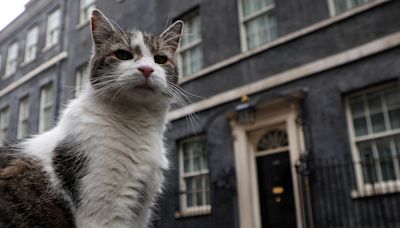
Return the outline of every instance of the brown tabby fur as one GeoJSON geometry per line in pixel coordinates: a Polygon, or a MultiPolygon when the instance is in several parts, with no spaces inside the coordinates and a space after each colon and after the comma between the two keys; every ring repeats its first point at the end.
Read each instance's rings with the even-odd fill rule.
{"type": "MultiPolygon", "coordinates": [[[[49,183],[44,174],[39,164],[31,159],[21,158],[11,158],[2,157],[0,160],[1,168],[8,166],[0,171],[0,204],[0,227],[3,228],[40,228],[56,228],[66,228],[75,227],[73,217],[71,213],[60,199],[49,193],[48,189],[49,183]]],[[[4,156],[5,151],[0,148],[0,153],[4,156]]]]}

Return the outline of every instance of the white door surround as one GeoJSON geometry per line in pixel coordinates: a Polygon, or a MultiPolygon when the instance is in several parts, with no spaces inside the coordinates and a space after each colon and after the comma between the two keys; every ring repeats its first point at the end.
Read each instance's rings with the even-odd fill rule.
{"type": "Polygon", "coordinates": [[[304,143],[303,134],[301,126],[298,122],[298,101],[283,100],[278,102],[277,101],[257,107],[257,114],[255,124],[243,125],[239,124],[233,115],[230,119],[230,124],[232,129],[232,133],[234,141],[234,149],[239,207],[240,228],[261,228],[261,218],[260,214],[256,167],[255,163],[254,144],[258,140],[254,138],[260,133],[260,129],[270,129],[277,126],[284,127],[287,133],[289,145],[288,147],[290,158],[296,213],[297,228],[303,228],[302,213],[300,202],[300,196],[296,170],[295,165],[301,154],[304,150],[304,143]]]}

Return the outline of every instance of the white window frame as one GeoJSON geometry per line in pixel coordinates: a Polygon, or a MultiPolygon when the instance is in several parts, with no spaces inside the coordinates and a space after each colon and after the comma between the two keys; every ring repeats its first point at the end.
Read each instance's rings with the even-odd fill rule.
{"type": "Polygon", "coordinates": [[[77,68],[76,72],[75,91],[75,97],[78,97],[81,92],[82,92],[88,82],[89,78],[89,73],[87,68],[88,66],[88,64],[84,64],[77,68]]]}
{"type": "MultiPolygon", "coordinates": [[[[203,59],[202,40],[201,32],[202,32],[201,16],[199,10],[197,9],[184,16],[182,19],[185,22],[195,17],[199,17],[200,22],[200,26],[199,30],[200,34],[199,35],[199,39],[195,40],[190,43],[185,45],[186,46],[182,46],[182,38],[178,49],[179,74],[179,78],[181,79],[186,78],[200,71],[204,66],[203,59]],[[183,53],[188,51],[191,49],[196,48],[199,47],[201,52],[201,65],[199,70],[197,71],[190,70],[191,73],[187,75],[184,75],[183,70],[183,62],[184,64],[183,57],[183,53]]],[[[182,36],[190,36],[190,30],[188,35],[187,31],[185,31],[184,30],[182,36]]],[[[185,30],[185,26],[184,29],[185,30]]]]}
{"type": "Polygon", "coordinates": [[[7,139],[9,124],[9,117],[10,119],[9,111],[9,107],[4,107],[0,112],[0,145],[3,145],[6,139],[7,139]]]}
{"type": "MultiPolygon", "coordinates": [[[[386,181],[380,180],[379,181],[380,177],[378,177],[378,181],[374,183],[365,183],[364,180],[360,153],[357,146],[357,143],[362,142],[383,138],[400,135],[400,129],[393,129],[361,136],[356,136],[353,121],[350,104],[350,99],[357,96],[369,93],[374,91],[378,91],[397,86],[393,83],[378,86],[368,89],[363,90],[359,92],[353,93],[346,97],[345,100],[346,116],[351,146],[351,151],[354,163],[355,176],[356,176],[357,189],[353,190],[351,193],[352,197],[355,198],[379,194],[384,194],[389,193],[395,191],[400,191],[400,173],[396,173],[397,179],[392,181],[386,181]]],[[[369,122],[367,117],[367,128],[370,129],[372,128],[370,121],[369,122]]],[[[388,110],[385,102],[383,110],[388,110]]],[[[384,115],[386,125],[388,116],[384,115]]],[[[367,114],[369,113],[369,108],[366,104],[367,114]]],[[[376,153],[376,147],[373,153],[376,153]]],[[[400,89],[400,84],[397,85],[400,89]]]]}
{"type": "Polygon", "coordinates": [[[52,128],[52,123],[51,126],[47,126],[48,122],[49,121],[53,121],[54,115],[54,101],[53,97],[54,93],[53,84],[49,83],[42,87],[40,95],[40,103],[39,124],[39,133],[42,133],[52,128]],[[50,110],[49,114],[45,111],[50,110]]]}
{"type": "MultiPolygon", "coordinates": [[[[204,175],[208,175],[208,181],[210,181],[209,176],[209,163],[207,170],[202,170],[193,172],[185,173],[184,168],[183,145],[185,143],[193,141],[201,140],[205,141],[205,136],[196,136],[186,139],[182,140],[179,144],[179,170],[180,192],[179,196],[180,204],[180,210],[181,216],[188,216],[193,215],[206,214],[211,212],[211,200],[209,205],[195,206],[188,207],[186,199],[186,191],[185,178],[190,177],[194,177],[204,175]]],[[[209,186],[208,192],[209,190],[210,197],[211,199],[211,189],[209,186]]]]}
{"type": "Polygon", "coordinates": [[[361,4],[357,6],[354,6],[352,0],[344,0],[346,1],[347,9],[345,11],[341,12],[338,13],[336,9],[335,2],[337,0],[327,0],[329,8],[330,16],[336,16],[347,12],[364,5],[373,2],[378,1],[380,0],[362,0],[365,1],[361,4]]]}
{"type": "Polygon", "coordinates": [[[29,134],[29,96],[24,96],[26,97],[21,98],[19,104],[18,127],[17,130],[17,139],[22,139],[28,136],[29,134]]]}
{"type": "Polygon", "coordinates": [[[4,74],[3,78],[6,78],[16,73],[18,61],[18,56],[19,46],[17,41],[15,41],[9,46],[8,46],[6,63],[5,72],[5,76],[4,74]]]}
{"type": "Polygon", "coordinates": [[[46,44],[45,49],[48,49],[52,47],[58,43],[61,37],[62,16],[61,10],[60,9],[56,9],[49,14],[47,18],[46,38],[46,44]],[[57,34],[57,38],[53,39],[54,34],[57,34]]]}
{"type": "MultiPolygon", "coordinates": [[[[244,52],[250,50],[248,46],[247,37],[246,26],[246,22],[265,14],[270,14],[275,8],[275,3],[273,3],[258,11],[246,16],[244,16],[243,11],[243,0],[236,0],[238,1],[239,21],[240,27],[241,47],[242,52],[244,52]]],[[[264,43],[257,47],[252,48],[255,49],[266,44],[270,42],[275,39],[272,38],[271,41],[264,43]]]]}
{"type": "Polygon", "coordinates": [[[80,25],[88,23],[90,20],[91,10],[89,9],[94,9],[96,4],[96,0],[80,0],[80,6],[79,23],[80,25]]]}
{"type": "Polygon", "coordinates": [[[24,62],[27,63],[31,62],[36,59],[37,55],[37,47],[39,35],[39,30],[38,26],[35,26],[28,31],[26,36],[26,40],[25,55],[24,62]]]}

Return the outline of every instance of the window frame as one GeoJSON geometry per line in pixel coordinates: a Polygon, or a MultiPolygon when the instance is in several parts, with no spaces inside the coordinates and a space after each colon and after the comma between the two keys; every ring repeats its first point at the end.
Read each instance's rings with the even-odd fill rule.
{"type": "Polygon", "coordinates": [[[45,49],[48,49],[58,44],[60,40],[61,36],[62,18],[62,13],[60,8],[57,8],[47,15],[46,34],[46,42],[45,49]],[[51,21],[56,13],[58,13],[58,25],[53,28],[50,28],[50,25],[54,26],[53,25],[51,21]],[[53,42],[52,36],[53,38],[52,32],[58,30],[58,33],[56,41],[53,42]]]}
{"type": "Polygon", "coordinates": [[[18,58],[19,46],[18,41],[15,41],[9,45],[7,49],[7,54],[5,70],[5,74],[3,75],[3,79],[7,78],[16,73],[18,66],[18,58]],[[15,49],[15,56],[13,56],[13,59],[9,59],[11,58],[10,55],[15,49]],[[10,68],[11,67],[13,68],[10,68]]]}
{"type": "Polygon", "coordinates": [[[352,5],[352,0],[345,0],[346,2],[347,7],[348,7],[345,11],[337,13],[337,11],[335,3],[336,0],[327,0],[329,9],[330,16],[332,17],[337,16],[342,14],[353,10],[357,8],[365,5],[371,3],[379,1],[380,0],[362,0],[366,2],[363,2],[362,4],[355,6],[352,5]],[[347,6],[351,5],[350,6],[350,7],[347,6]]]}
{"type": "Polygon", "coordinates": [[[80,93],[81,94],[85,87],[86,82],[88,82],[89,78],[90,78],[88,70],[88,63],[84,63],[77,68],[75,74],[75,94],[74,92],[75,97],[78,97],[80,93]],[[84,82],[83,79],[86,78],[86,79],[84,82]]]}
{"type": "MultiPolygon", "coordinates": [[[[351,111],[350,100],[351,98],[370,93],[376,91],[383,91],[397,86],[400,90],[400,83],[387,83],[383,85],[376,86],[369,88],[350,94],[345,97],[345,104],[346,120],[348,128],[349,139],[351,148],[351,152],[354,163],[354,168],[356,180],[356,187],[358,188],[352,191],[352,197],[355,198],[372,195],[389,193],[394,189],[400,189],[398,188],[393,188],[394,185],[400,187],[400,175],[395,172],[396,180],[380,180],[380,177],[376,177],[379,179],[375,182],[367,183],[364,180],[362,163],[361,155],[357,145],[357,143],[380,139],[387,138],[394,136],[400,136],[400,129],[394,129],[387,130],[380,132],[369,134],[361,136],[356,136],[355,129],[353,122],[353,116],[351,111]]],[[[387,110],[387,106],[385,105],[384,110],[388,111],[387,110]]],[[[367,119],[367,125],[371,125],[370,124],[367,119]]],[[[366,105],[367,111],[370,108],[366,105]]],[[[374,168],[374,172],[377,172],[376,168],[374,168]]],[[[373,153],[377,153],[374,150],[373,153]]],[[[371,126],[367,127],[370,128],[371,126]]],[[[385,122],[386,125],[386,119],[385,122]]],[[[376,142],[375,145],[376,148],[376,142]]]]}
{"type": "Polygon", "coordinates": [[[263,15],[265,15],[269,14],[274,10],[276,6],[275,1],[269,5],[264,8],[250,14],[251,15],[244,16],[243,11],[244,7],[243,6],[243,0],[237,0],[239,14],[239,18],[241,46],[241,51],[244,52],[255,49],[271,42],[277,38],[272,38],[271,40],[264,43],[251,49],[248,47],[246,25],[246,21],[247,22],[263,15]]]}
{"type": "Polygon", "coordinates": [[[37,58],[38,47],[39,35],[39,28],[38,26],[34,26],[30,29],[29,29],[26,35],[25,56],[24,54],[24,63],[29,63],[33,61],[37,58]],[[36,41],[31,43],[30,44],[30,40],[32,40],[32,38],[31,36],[33,32],[36,32],[34,40],[36,41]],[[35,51],[33,57],[30,55],[32,46],[33,47],[35,47],[35,51]]]}
{"type": "Polygon", "coordinates": [[[21,139],[26,138],[29,134],[29,116],[30,108],[29,97],[28,95],[23,97],[19,100],[18,118],[17,135],[17,139],[21,139]],[[26,126],[27,131],[25,133],[23,130],[26,126]],[[22,112],[22,109],[24,109],[24,112],[22,112]],[[25,105],[25,107],[21,107],[24,105],[25,105]]]}
{"type": "MultiPolygon", "coordinates": [[[[181,80],[185,78],[187,78],[194,74],[195,74],[200,71],[204,68],[202,42],[202,27],[200,10],[199,9],[195,9],[184,15],[181,19],[185,23],[195,17],[198,17],[200,21],[199,34],[199,39],[196,40],[184,46],[180,45],[182,44],[182,37],[179,44],[178,53],[179,78],[181,80]],[[197,48],[195,47],[199,47],[201,52],[201,65],[199,69],[200,70],[194,71],[192,69],[190,65],[191,70],[189,74],[185,75],[183,72],[183,53],[187,52],[192,49],[197,48]]],[[[184,36],[188,34],[183,34],[186,32],[184,26],[184,29],[182,36],[184,36]]]]}
{"type": "MultiPolygon", "coordinates": [[[[179,142],[179,198],[180,212],[184,215],[195,215],[206,214],[211,212],[211,188],[209,184],[209,190],[208,188],[210,200],[209,204],[205,205],[197,206],[199,205],[188,207],[187,205],[187,201],[186,199],[187,195],[185,182],[185,178],[192,177],[196,177],[204,175],[208,175],[208,181],[210,182],[209,176],[210,172],[209,163],[208,164],[207,170],[193,171],[185,174],[184,167],[183,144],[186,143],[199,140],[203,140],[204,143],[206,143],[206,138],[203,134],[202,136],[196,136],[184,139],[179,142]]],[[[209,160],[207,155],[206,159],[209,160]]]]}
{"type": "Polygon", "coordinates": [[[88,3],[90,4],[84,5],[84,1],[86,4],[86,0],[80,0],[79,17],[79,25],[87,24],[90,20],[90,13],[92,12],[86,12],[87,10],[91,8],[91,7],[96,8],[96,0],[89,0],[92,2],[88,3]]]}
{"type": "Polygon", "coordinates": [[[46,127],[45,123],[47,124],[45,117],[46,109],[50,109],[51,111],[49,112],[50,114],[51,121],[54,121],[54,108],[55,104],[54,97],[54,87],[52,82],[50,82],[41,87],[40,94],[40,98],[39,119],[39,133],[42,133],[52,128],[47,126],[46,127]],[[49,99],[46,99],[45,95],[48,95],[51,101],[45,104],[45,101],[49,101],[49,99]],[[46,90],[50,90],[50,92],[46,92],[46,90]]]}
{"type": "Polygon", "coordinates": [[[9,127],[10,113],[10,109],[8,105],[0,110],[0,145],[3,145],[6,139],[7,139],[9,127]],[[5,122],[3,122],[3,117],[5,114],[5,122]],[[5,123],[4,127],[3,124],[3,123],[5,123]]]}

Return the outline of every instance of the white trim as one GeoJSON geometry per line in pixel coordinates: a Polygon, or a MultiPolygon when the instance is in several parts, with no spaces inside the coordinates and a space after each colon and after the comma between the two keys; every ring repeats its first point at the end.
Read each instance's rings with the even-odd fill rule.
{"type": "Polygon", "coordinates": [[[199,39],[194,41],[190,43],[185,46],[181,47],[179,47],[179,54],[188,50],[195,47],[196,46],[200,45],[202,43],[202,39],[201,38],[199,39]]]}
{"type": "Polygon", "coordinates": [[[332,2],[335,0],[327,0],[328,2],[329,15],[332,17],[336,15],[334,3],[332,2]]]}
{"type": "Polygon", "coordinates": [[[337,14],[335,5],[334,1],[336,0],[327,0],[328,2],[329,12],[331,17],[345,13],[359,7],[362,7],[363,5],[370,4],[374,2],[378,1],[380,0],[373,0],[369,2],[365,2],[357,6],[354,6],[352,2],[350,0],[346,0],[347,8],[346,10],[340,13],[338,13],[337,14]]]}
{"type": "MultiPolygon", "coordinates": [[[[199,136],[195,136],[180,141],[179,144],[179,199],[180,209],[175,216],[178,217],[185,217],[193,215],[200,215],[206,214],[211,212],[211,202],[207,205],[187,207],[186,194],[183,194],[184,192],[186,193],[186,187],[184,179],[188,177],[194,177],[198,176],[209,175],[209,169],[207,166],[207,170],[202,170],[193,172],[189,172],[185,173],[184,170],[183,148],[183,144],[193,141],[200,140],[204,140],[205,143],[206,137],[203,135],[199,136]]],[[[210,189],[208,189],[211,195],[210,189]]],[[[208,177],[209,182],[209,176],[208,177]]]]}
{"type": "Polygon", "coordinates": [[[395,193],[399,193],[400,191],[400,181],[388,181],[386,182],[382,182],[373,184],[367,184],[358,189],[354,190],[351,191],[351,197],[354,198],[370,197],[371,196],[381,195],[395,193]]]}
{"type": "MultiPolygon", "coordinates": [[[[200,11],[201,10],[197,9],[188,13],[187,15],[183,16],[182,20],[186,23],[186,22],[191,20],[194,21],[194,19],[198,18],[200,24],[198,30],[199,28],[199,34],[196,34],[200,37],[198,39],[185,44],[185,46],[182,46],[182,37],[180,40],[178,49],[177,53],[178,59],[179,72],[178,79],[179,81],[182,80],[188,76],[184,74],[183,69],[183,63],[184,65],[183,57],[183,53],[188,51],[197,47],[199,47],[199,51],[201,52],[201,64],[200,69],[194,72],[193,71],[191,63],[190,66],[186,66],[186,67],[190,67],[190,72],[196,73],[196,72],[200,71],[203,67],[203,60],[202,39],[202,23],[201,18],[200,11]]],[[[185,30],[189,27],[185,25],[183,33],[189,32],[189,34],[182,34],[191,36],[193,31],[187,31],[185,30]]],[[[189,29],[193,29],[193,27],[189,29]]],[[[191,61],[191,56],[190,59],[191,61]]]]}
{"type": "Polygon", "coordinates": [[[29,106],[30,108],[29,101],[29,95],[27,95],[19,100],[18,120],[17,129],[17,139],[22,139],[26,137],[29,133],[29,106]],[[23,128],[26,123],[27,131],[27,132],[23,132],[24,128],[23,128]]]}
{"type": "Polygon", "coordinates": [[[239,208],[239,214],[240,228],[261,228],[261,221],[255,162],[254,145],[256,142],[257,137],[254,137],[254,132],[263,129],[274,128],[278,125],[283,125],[288,135],[289,146],[288,151],[289,151],[293,185],[293,190],[295,201],[297,228],[303,228],[300,194],[298,189],[297,174],[295,168],[296,161],[300,158],[303,149],[301,126],[296,123],[297,115],[297,104],[293,103],[283,102],[274,106],[268,106],[263,110],[258,110],[257,119],[255,123],[250,125],[241,125],[232,118],[230,122],[232,130],[232,134],[234,139],[234,151],[238,194],[239,208]]]}
{"type": "Polygon", "coordinates": [[[24,62],[21,64],[24,66],[33,61],[37,58],[38,49],[39,33],[39,27],[36,25],[31,28],[28,31],[26,35],[25,51],[24,58],[24,62]],[[34,57],[31,57],[30,47],[35,46],[35,52],[34,57]],[[36,42],[32,42],[33,39],[36,42]]]}
{"type": "MultiPolygon", "coordinates": [[[[347,96],[345,99],[346,117],[347,124],[352,157],[355,164],[354,167],[357,186],[356,187],[357,189],[351,192],[352,197],[355,198],[374,195],[375,194],[386,194],[395,191],[400,192],[399,188],[392,190],[386,188],[393,185],[393,183],[400,185],[400,180],[398,179],[391,181],[386,181],[382,180],[382,173],[380,166],[374,168],[374,172],[377,171],[377,182],[372,184],[368,183],[365,183],[362,168],[360,151],[357,146],[357,143],[370,140],[378,139],[384,137],[388,137],[400,135],[400,129],[391,129],[377,133],[373,133],[372,126],[370,121],[369,106],[365,98],[363,99],[366,115],[365,117],[367,122],[368,131],[367,135],[360,136],[356,136],[353,121],[350,104],[350,99],[356,96],[364,96],[369,93],[376,91],[380,91],[392,88],[397,84],[395,83],[391,83],[360,91],[347,96]],[[373,191],[377,190],[377,192],[373,191]]],[[[376,142],[372,140],[372,152],[375,159],[379,159],[376,142]]],[[[397,162],[393,162],[395,171],[396,178],[399,178],[399,168],[397,162]]],[[[393,144],[391,148],[393,152],[393,144]]]]}
{"type": "Polygon", "coordinates": [[[10,117],[10,108],[8,105],[0,110],[0,145],[3,145],[4,141],[7,140],[9,127],[10,117]]]}
{"type": "Polygon", "coordinates": [[[167,114],[170,121],[179,119],[192,113],[197,112],[238,99],[242,96],[252,94],[300,79],[346,64],[375,54],[395,47],[400,45],[400,32],[398,32],[384,37],[339,53],[296,67],[284,72],[268,76],[267,74],[264,79],[214,95],[208,98],[179,109],[173,110],[167,114]]]}
{"type": "MultiPolygon", "coordinates": [[[[304,28],[280,37],[257,48],[246,51],[244,44],[245,40],[241,34],[241,46],[242,53],[233,56],[217,63],[209,66],[193,74],[180,79],[178,84],[182,84],[203,76],[205,76],[213,72],[243,60],[259,53],[280,45],[284,44],[304,36],[322,29],[336,23],[380,5],[384,3],[390,2],[392,0],[378,0],[355,8],[349,11],[327,19],[318,22],[304,28]]],[[[239,16],[240,29],[243,30],[244,29],[239,16]]],[[[240,4],[238,8],[240,16],[241,13],[240,4]]],[[[239,32],[242,34],[244,32],[239,32]]]]}
{"type": "MultiPolygon", "coordinates": [[[[243,13],[243,3],[242,5],[243,0],[238,0],[238,7],[240,11],[239,13],[239,17],[241,42],[241,48],[242,52],[248,51],[249,49],[247,41],[246,21],[247,22],[265,14],[270,14],[270,12],[274,10],[275,6],[275,3],[273,2],[263,8],[249,14],[250,15],[244,16],[243,13]]],[[[261,45],[257,45],[260,47],[264,46],[266,44],[270,43],[275,39],[272,39],[261,45]]],[[[270,33],[270,26],[268,29],[270,33]]],[[[253,48],[251,49],[256,49],[257,47],[253,48]]]]}
{"type": "Polygon", "coordinates": [[[75,27],[76,30],[80,30],[90,24],[90,20],[87,20],[87,21],[77,24],[75,27]]]}
{"type": "MultiPolygon", "coordinates": [[[[270,4],[260,10],[254,12],[249,15],[245,16],[242,17],[242,23],[246,22],[247,21],[251,20],[264,14],[267,13],[275,8],[275,4],[273,3],[270,4]]],[[[242,2],[241,0],[238,1],[242,2]]]]}
{"type": "Polygon", "coordinates": [[[51,120],[49,121],[53,121],[54,115],[54,101],[55,103],[54,96],[54,87],[53,82],[49,82],[41,88],[40,92],[40,96],[39,117],[39,133],[42,133],[50,129],[52,127],[46,125],[50,119],[48,119],[50,116],[51,120]],[[46,114],[46,109],[50,109],[52,111],[49,113],[47,113],[49,115],[44,115],[46,114]]]}
{"type": "Polygon", "coordinates": [[[12,83],[0,91],[0,98],[2,97],[16,88],[20,86],[29,80],[47,69],[53,65],[64,59],[68,56],[67,52],[62,52],[60,53],[49,60],[45,62],[17,80],[12,83]]]}
{"type": "Polygon", "coordinates": [[[90,0],[90,2],[88,2],[84,0],[80,0],[79,17],[79,23],[77,26],[83,25],[88,23],[90,20],[90,18],[91,12],[89,12],[87,11],[91,8],[96,8],[96,0],[90,0]],[[84,4],[84,3],[88,3],[89,4],[84,4]],[[89,14],[86,14],[87,13],[89,14]]]}
{"type": "Polygon", "coordinates": [[[63,21],[62,20],[62,13],[60,8],[57,8],[47,15],[46,33],[46,37],[45,46],[42,51],[44,52],[60,42],[61,34],[61,29],[63,21]],[[57,38],[54,42],[52,39],[52,35],[51,32],[53,32],[54,31],[58,31],[57,38]],[[57,23],[55,28],[54,23],[57,23]]]}

